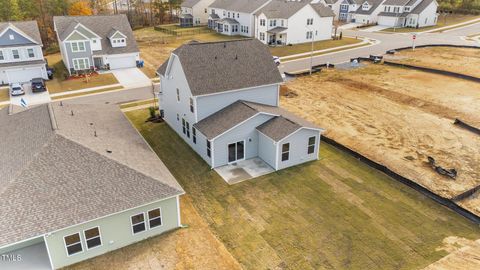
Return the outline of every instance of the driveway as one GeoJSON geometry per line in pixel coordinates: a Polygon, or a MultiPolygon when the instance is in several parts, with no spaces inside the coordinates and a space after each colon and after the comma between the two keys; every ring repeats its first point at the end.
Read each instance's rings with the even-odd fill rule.
{"type": "Polygon", "coordinates": [[[32,93],[30,84],[25,84],[23,85],[25,93],[25,95],[19,96],[10,96],[10,103],[14,105],[22,106],[21,102],[22,98],[25,102],[27,106],[46,103],[50,102],[51,100],[50,96],[48,91],[41,92],[37,93],[32,93]]]}
{"type": "Polygon", "coordinates": [[[135,87],[140,87],[144,86],[151,85],[151,81],[142,71],[137,68],[125,68],[127,69],[123,69],[111,70],[112,74],[116,77],[120,84],[126,88],[135,87]]]}

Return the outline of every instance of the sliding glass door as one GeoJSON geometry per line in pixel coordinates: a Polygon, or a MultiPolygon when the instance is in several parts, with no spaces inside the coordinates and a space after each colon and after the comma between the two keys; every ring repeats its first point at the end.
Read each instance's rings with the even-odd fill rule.
{"type": "Polygon", "coordinates": [[[244,159],[244,141],[240,141],[238,142],[229,144],[228,147],[228,161],[229,163],[244,159]]]}

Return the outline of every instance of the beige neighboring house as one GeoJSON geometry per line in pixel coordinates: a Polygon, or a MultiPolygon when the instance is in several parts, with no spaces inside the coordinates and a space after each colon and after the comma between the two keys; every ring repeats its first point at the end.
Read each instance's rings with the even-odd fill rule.
{"type": "Polygon", "coordinates": [[[179,16],[179,25],[183,27],[189,27],[201,25],[206,25],[208,22],[208,9],[207,11],[208,6],[216,0],[184,0],[181,5],[181,13],[179,16]]]}

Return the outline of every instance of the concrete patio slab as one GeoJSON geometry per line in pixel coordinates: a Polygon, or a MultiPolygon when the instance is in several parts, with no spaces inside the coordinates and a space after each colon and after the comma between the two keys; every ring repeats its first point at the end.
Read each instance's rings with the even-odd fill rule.
{"type": "Polygon", "coordinates": [[[257,157],[252,159],[244,160],[216,168],[215,171],[229,184],[234,184],[250,179],[265,175],[275,171],[274,169],[261,159],[257,157]]]}

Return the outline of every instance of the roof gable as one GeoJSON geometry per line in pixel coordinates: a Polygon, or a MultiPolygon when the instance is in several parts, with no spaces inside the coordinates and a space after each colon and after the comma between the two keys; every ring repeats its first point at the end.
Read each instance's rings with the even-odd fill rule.
{"type": "Polygon", "coordinates": [[[76,31],[74,31],[64,40],[69,41],[86,40],[88,40],[88,38],[81,33],[75,30],[76,31]]]}
{"type": "Polygon", "coordinates": [[[0,45],[16,45],[35,44],[42,45],[40,34],[36,21],[26,21],[22,22],[0,22],[0,45]],[[14,39],[10,39],[10,35],[13,35],[14,39]]]}
{"type": "Polygon", "coordinates": [[[208,7],[212,8],[216,8],[223,9],[236,12],[249,13],[253,13],[271,0],[244,0],[240,1],[236,0],[217,0],[208,7]]]}

